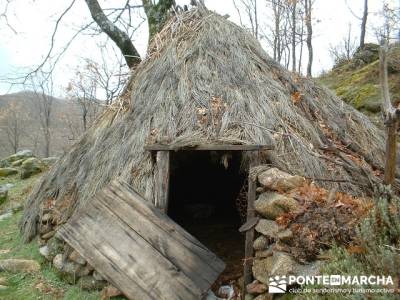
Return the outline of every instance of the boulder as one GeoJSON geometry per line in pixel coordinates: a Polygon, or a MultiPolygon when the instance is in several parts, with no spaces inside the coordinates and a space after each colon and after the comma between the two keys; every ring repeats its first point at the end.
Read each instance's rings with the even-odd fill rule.
{"type": "Polygon", "coordinates": [[[355,53],[353,59],[358,66],[362,66],[368,64],[369,64],[379,59],[379,45],[371,43],[366,43],[363,48],[358,48],[355,53]]]}
{"type": "Polygon", "coordinates": [[[7,289],[8,287],[4,285],[0,285],[0,291],[3,290],[7,289]]]}
{"type": "Polygon", "coordinates": [[[33,152],[30,150],[21,150],[16,153],[8,157],[7,160],[11,162],[14,162],[22,159],[23,160],[33,157],[33,152]]]}
{"type": "Polygon", "coordinates": [[[257,251],[255,253],[255,257],[258,258],[264,258],[269,257],[273,255],[273,252],[272,247],[265,250],[257,251]]]}
{"type": "Polygon", "coordinates": [[[11,211],[9,211],[5,213],[0,215],[0,221],[10,218],[13,214],[11,211]]]}
{"type": "Polygon", "coordinates": [[[72,261],[76,263],[81,265],[85,265],[86,263],[86,261],[77,251],[73,250],[69,256],[68,258],[72,261]]]}
{"type": "Polygon", "coordinates": [[[91,271],[89,267],[83,266],[74,262],[67,260],[64,259],[62,254],[58,254],[54,257],[53,261],[53,265],[58,271],[58,276],[70,283],[76,283],[77,279],[81,277],[88,276],[91,271]]]}
{"type": "Polygon", "coordinates": [[[52,260],[56,257],[55,256],[64,251],[64,243],[56,237],[54,235],[52,238],[47,241],[47,244],[49,252],[49,256],[50,260],[52,260]]]}
{"type": "Polygon", "coordinates": [[[104,287],[101,293],[101,300],[108,300],[113,297],[116,297],[122,295],[122,292],[118,290],[118,289],[111,285],[104,287]]]}
{"type": "Polygon", "coordinates": [[[265,219],[260,219],[258,223],[255,228],[256,231],[260,233],[269,238],[276,238],[278,234],[279,231],[284,230],[274,221],[273,221],[265,219]]]}
{"type": "Polygon", "coordinates": [[[396,73],[400,72],[400,46],[398,45],[394,46],[396,47],[391,47],[388,52],[387,59],[387,64],[388,72],[392,73],[396,73]]]}
{"type": "Polygon", "coordinates": [[[244,300],[254,300],[255,298],[255,296],[247,293],[246,292],[244,300]]]}
{"type": "Polygon", "coordinates": [[[96,280],[91,276],[82,276],[78,281],[78,286],[84,290],[100,290],[104,288],[107,284],[107,282],[105,281],[100,281],[96,280]]]}
{"type": "Polygon", "coordinates": [[[25,159],[19,159],[19,160],[12,162],[11,165],[13,167],[17,167],[21,166],[24,160],[25,159]]]}
{"type": "Polygon", "coordinates": [[[246,289],[247,293],[254,295],[256,294],[256,295],[265,293],[267,290],[267,286],[264,284],[256,280],[246,286],[246,289]]]}
{"type": "Polygon", "coordinates": [[[0,186],[0,205],[4,203],[8,198],[8,188],[7,188],[4,186],[0,186]]]}
{"type": "Polygon", "coordinates": [[[298,268],[298,264],[289,254],[282,252],[274,252],[273,255],[268,257],[264,259],[259,259],[255,260],[252,268],[254,276],[257,280],[267,285],[270,276],[281,275],[290,275],[295,274],[295,270],[298,268]]]}
{"type": "Polygon", "coordinates": [[[6,286],[7,284],[8,286],[8,282],[6,278],[4,277],[0,277],[0,285],[6,286]]]}
{"type": "Polygon", "coordinates": [[[255,298],[253,299],[256,300],[272,300],[274,298],[273,295],[274,294],[265,293],[263,294],[262,294],[258,296],[255,298]]]}
{"type": "Polygon", "coordinates": [[[268,246],[268,241],[266,237],[262,235],[261,234],[253,243],[253,249],[257,251],[265,250],[268,246]]]}
{"type": "Polygon", "coordinates": [[[292,243],[293,239],[293,232],[289,229],[285,229],[285,230],[278,232],[277,239],[285,243],[290,245],[292,243]]]}
{"type": "Polygon", "coordinates": [[[1,159],[0,162],[0,168],[10,167],[11,165],[11,163],[6,159],[1,159]]]}
{"type": "Polygon", "coordinates": [[[6,168],[0,168],[0,177],[5,177],[17,174],[18,172],[18,170],[14,168],[8,167],[4,167],[6,168]]]}
{"type": "Polygon", "coordinates": [[[265,217],[269,219],[274,220],[281,215],[285,213],[298,210],[300,207],[299,203],[295,199],[273,192],[266,192],[261,194],[254,204],[255,210],[260,214],[265,217]]]}
{"type": "Polygon", "coordinates": [[[41,236],[42,239],[47,240],[51,238],[55,235],[56,232],[53,230],[50,231],[46,233],[41,236]]]}
{"type": "Polygon", "coordinates": [[[46,259],[51,261],[49,254],[49,249],[47,245],[45,245],[39,248],[39,253],[46,258],[46,259]]]}
{"type": "Polygon", "coordinates": [[[13,273],[31,273],[38,272],[40,269],[40,264],[36,261],[32,260],[18,259],[7,259],[3,260],[0,260],[0,271],[5,271],[13,273]]]}
{"type": "Polygon", "coordinates": [[[101,281],[105,280],[103,276],[96,271],[94,271],[92,275],[95,280],[97,280],[101,281]]]}
{"type": "Polygon", "coordinates": [[[30,177],[43,171],[45,168],[44,164],[38,159],[33,157],[31,158],[29,158],[24,161],[21,166],[21,179],[25,179],[30,177]]]}
{"type": "Polygon", "coordinates": [[[305,179],[300,176],[294,176],[280,170],[276,168],[272,168],[260,173],[258,176],[258,180],[261,185],[268,189],[277,191],[281,191],[285,192],[295,188],[301,186],[305,183],[305,179]]]}

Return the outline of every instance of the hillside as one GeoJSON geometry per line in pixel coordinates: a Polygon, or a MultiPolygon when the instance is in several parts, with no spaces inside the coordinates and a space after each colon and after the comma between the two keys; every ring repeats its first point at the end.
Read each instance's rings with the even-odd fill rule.
{"type": "MultiPolygon", "coordinates": [[[[15,124],[18,123],[18,135],[20,138],[19,149],[30,149],[34,151],[36,155],[42,156],[44,151],[44,145],[38,108],[38,97],[34,92],[28,91],[21,91],[21,92],[3,95],[0,96],[0,158],[13,152],[12,146],[9,140],[9,136],[8,131],[13,131],[15,124]]],[[[50,150],[50,155],[57,156],[64,152],[81,133],[81,123],[79,107],[70,100],[57,98],[53,97],[50,123],[50,131],[51,135],[50,150]]]]}
{"type": "MultiPolygon", "coordinates": [[[[381,94],[379,80],[379,46],[374,44],[367,44],[365,50],[356,52],[353,59],[337,65],[330,71],[319,78],[321,82],[333,90],[345,101],[361,111],[372,117],[376,120],[379,116],[381,101],[381,94]]],[[[389,82],[392,102],[397,106],[400,102],[400,45],[395,45],[390,48],[388,55],[388,62],[389,82]]]]}

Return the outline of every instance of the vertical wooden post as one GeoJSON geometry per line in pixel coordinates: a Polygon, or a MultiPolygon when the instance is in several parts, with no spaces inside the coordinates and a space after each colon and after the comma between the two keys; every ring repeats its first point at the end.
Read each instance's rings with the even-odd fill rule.
{"type": "Polygon", "coordinates": [[[400,110],[392,105],[390,98],[390,94],[388,81],[387,60],[387,50],[388,48],[387,41],[383,41],[383,43],[380,48],[380,62],[379,66],[380,74],[380,79],[382,94],[382,108],[384,115],[384,122],[386,129],[386,149],[385,164],[384,185],[391,185],[395,179],[396,173],[396,167],[397,161],[396,157],[397,153],[397,131],[399,123],[400,117],[400,110]]]}
{"type": "Polygon", "coordinates": [[[388,124],[386,126],[386,155],[384,179],[384,185],[391,185],[395,179],[397,161],[396,157],[397,153],[397,136],[398,120],[393,120],[388,124]]]}
{"type": "Polygon", "coordinates": [[[169,151],[158,151],[156,155],[156,175],[155,186],[155,206],[167,214],[168,206],[169,185],[170,167],[170,155],[169,151]]]}
{"type": "MultiPolygon", "coordinates": [[[[252,274],[252,270],[254,251],[253,247],[254,235],[254,227],[246,231],[245,246],[245,254],[243,275],[244,277],[242,290],[243,300],[245,296],[247,284],[251,283],[253,279],[252,274]]],[[[249,168],[248,182],[247,205],[247,221],[255,217],[255,213],[254,204],[256,196],[256,179],[253,179],[250,173],[251,168],[259,164],[259,156],[257,151],[252,156],[249,168]]]]}

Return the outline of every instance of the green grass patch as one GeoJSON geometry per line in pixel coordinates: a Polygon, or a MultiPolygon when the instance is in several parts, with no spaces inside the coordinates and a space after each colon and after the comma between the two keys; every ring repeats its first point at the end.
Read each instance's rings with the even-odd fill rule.
{"type": "MultiPolygon", "coordinates": [[[[25,274],[21,273],[13,274],[4,272],[0,272],[0,277],[6,278],[7,284],[7,288],[0,291],[0,300],[28,300],[47,299],[52,300],[56,299],[73,300],[92,300],[100,298],[100,293],[97,291],[88,292],[81,289],[76,285],[70,285],[57,277],[55,270],[51,267],[51,263],[47,261],[40,255],[37,242],[33,241],[27,244],[23,244],[18,225],[22,212],[19,212],[4,220],[0,221],[0,259],[16,258],[23,259],[32,259],[38,261],[41,265],[41,271],[36,274],[25,274]]],[[[15,186],[9,190],[9,199],[0,207],[0,211],[18,204],[23,204],[33,185],[40,178],[40,174],[24,180],[20,180],[19,175],[17,175],[4,178],[0,178],[0,184],[12,183],[15,186]]]]}

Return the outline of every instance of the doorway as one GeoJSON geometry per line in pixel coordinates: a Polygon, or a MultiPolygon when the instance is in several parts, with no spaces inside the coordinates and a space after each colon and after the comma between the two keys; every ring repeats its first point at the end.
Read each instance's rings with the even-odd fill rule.
{"type": "Polygon", "coordinates": [[[170,163],[170,175],[168,215],[226,263],[227,267],[220,277],[219,283],[226,283],[242,276],[243,266],[245,236],[237,231],[241,225],[240,215],[236,204],[236,200],[247,176],[241,169],[242,151],[197,151],[183,150],[181,151],[171,152],[170,163]]]}

